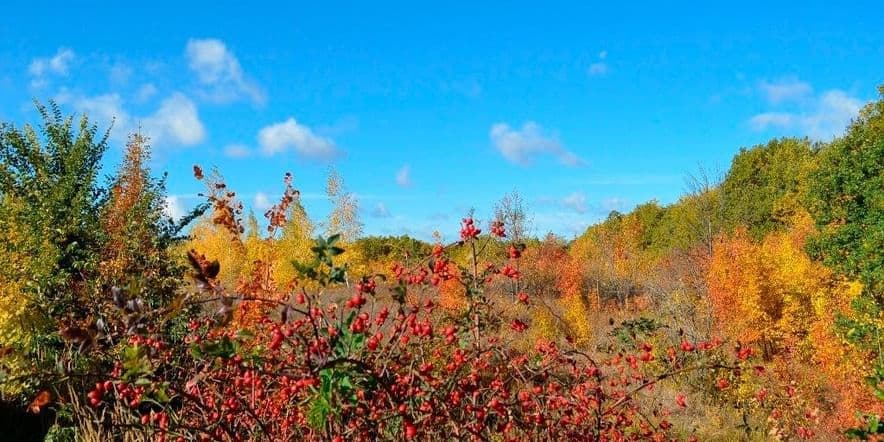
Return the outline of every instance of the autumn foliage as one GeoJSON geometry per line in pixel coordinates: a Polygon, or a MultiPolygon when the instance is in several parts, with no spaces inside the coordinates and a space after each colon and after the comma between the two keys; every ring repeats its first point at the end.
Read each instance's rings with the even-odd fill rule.
{"type": "Polygon", "coordinates": [[[49,440],[607,440],[836,440],[849,437],[872,439],[883,433],[884,364],[880,350],[881,309],[880,191],[867,184],[881,181],[882,103],[869,105],[845,136],[821,147],[800,139],[781,139],[740,151],[724,177],[693,176],[687,194],[673,203],[646,202],[625,213],[614,211],[571,241],[551,234],[534,237],[520,195],[507,194],[484,221],[472,211],[446,230],[457,232],[452,239],[364,236],[357,199],[333,169],[324,187],[331,208],[326,218],[311,217],[300,198],[295,175],[283,175],[277,202],[263,213],[250,212],[217,170],[193,166],[194,178],[205,187],[194,210],[174,221],[166,215],[164,181],[150,175],[150,141],[136,133],[129,138],[122,163],[104,185],[97,181],[98,166],[108,142],[84,117],[77,126],[55,107],[41,108],[43,131],[2,125],[0,150],[0,401],[51,423],[49,440]]]}

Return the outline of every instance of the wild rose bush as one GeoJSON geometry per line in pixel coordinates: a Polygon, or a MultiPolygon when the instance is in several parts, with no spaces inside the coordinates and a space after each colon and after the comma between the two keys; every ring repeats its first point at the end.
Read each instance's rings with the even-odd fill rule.
{"type": "MultiPolygon", "coordinates": [[[[675,342],[637,342],[629,346],[588,351],[564,342],[537,341],[528,352],[513,344],[525,339],[531,318],[503,315],[497,303],[506,298],[530,307],[532,294],[522,291],[519,261],[525,245],[510,243],[506,257],[494,263],[484,254],[488,241],[506,239],[506,225],[494,221],[487,236],[473,219],[465,218],[457,243],[436,245],[429,257],[408,268],[395,264],[388,275],[364,275],[352,283],[347,267],[335,259],[345,252],[337,235],[315,241],[313,262],[292,262],[300,275],[289,291],[280,291],[267,264],[256,261],[252,277],[231,288],[219,282],[220,264],[192,249],[188,254],[195,284],[152,322],[130,328],[112,372],[86,394],[92,420],[113,434],[143,434],[159,440],[449,440],[566,440],[666,440],[689,437],[674,430],[671,418],[690,405],[685,392],[667,397],[652,394],[660,385],[686,376],[703,382],[704,387],[723,395],[747,378],[765,379],[749,348],[733,350],[719,339],[694,340],[682,335],[675,342]],[[464,307],[455,313],[437,311],[438,287],[454,281],[465,289],[464,307]],[[182,345],[170,345],[161,324],[196,308],[204,312],[190,321],[182,345]],[[455,265],[448,254],[464,247],[471,258],[467,266],[455,265]],[[509,287],[509,297],[491,297],[491,287],[509,287]],[[343,299],[335,293],[350,291],[343,299]]],[[[222,182],[210,182],[208,198],[214,209],[214,222],[232,231],[232,239],[241,231],[240,208],[222,182]]],[[[266,213],[271,236],[285,224],[286,209],[298,196],[288,175],[282,201],[266,213]]],[[[784,436],[812,437],[812,414],[789,422],[784,436]]],[[[751,406],[764,409],[782,389],[760,389],[751,406]]],[[[139,304],[117,289],[114,302],[135,311],[139,304]]],[[[197,179],[203,179],[202,170],[195,168],[197,179]]]]}

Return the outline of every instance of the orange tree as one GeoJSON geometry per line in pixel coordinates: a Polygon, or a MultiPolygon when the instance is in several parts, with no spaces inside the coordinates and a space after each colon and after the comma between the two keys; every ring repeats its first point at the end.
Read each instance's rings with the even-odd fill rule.
{"type": "Polygon", "coordinates": [[[727,336],[743,345],[756,346],[762,351],[761,356],[785,377],[797,379],[806,391],[815,393],[814,401],[823,409],[827,409],[827,423],[830,430],[847,427],[855,422],[854,409],[873,400],[871,393],[863,390],[862,381],[866,364],[857,362],[858,353],[845,345],[835,332],[836,317],[850,314],[850,304],[860,293],[860,284],[846,282],[803,252],[806,239],[815,230],[808,215],[801,211],[792,220],[788,230],[770,233],[759,243],[752,241],[746,229],[737,229],[733,235],[720,235],[713,248],[713,253],[707,273],[709,296],[718,328],[727,336]]]}

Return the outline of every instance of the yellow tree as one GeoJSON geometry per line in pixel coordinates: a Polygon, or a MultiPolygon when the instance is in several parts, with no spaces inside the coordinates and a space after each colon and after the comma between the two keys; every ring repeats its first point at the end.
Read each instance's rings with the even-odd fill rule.
{"type": "Polygon", "coordinates": [[[313,243],[314,227],[300,201],[295,201],[290,207],[286,224],[283,228],[281,235],[274,243],[275,259],[274,270],[276,275],[275,280],[280,284],[280,288],[284,288],[290,285],[297,275],[295,268],[291,261],[306,262],[312,257],[311,247],[313,243]]]}
{"type": "Polygon", "coordinates": [[[605,222],[591,227],[582,235],[575,240],[571,248],[571,256],[580,262],[589,281],[589,288],[595,296],[595,302],[600,305],[604,300],[615,299],[626,307],[630,298],[640,293],[644,281],[651,270],[654,262],[654,254],[644,249],[642,243],[647,227],[640,214],[634,213],[623,215],[617,212],[612,212],[605,222]]]}
{"type": "MultiPolygon", "coordinates": [[[[46,329],[53,324],[44,312],[33,308],[29,299],[24,278],[14,277],[10,271],[0,272],[0,311],[0,347],[4,350],[11,348],[28,348],[36,338],[34,331],[46,329]]],[[[0,266],[19,272],[35,266],[38,262],[37,257],[26,252],[26,248],[21,245],[27,241],[28,231],[20,224],[0,219],[0,242],[6,246],[0,249],[0,266]]],[[[20,382],[6,382],[5,378],[15,378],[25,372],[31,361],[23,352],[13,352],[3,358],[0,370],[0,393],[7,395],[17,395],[28,386],[29,379],[24,379],[20,382]]],[[[25,205],[16,200],[6,199],[3,203],[3,210],[18,211],[25,209],[25,205]]]]}
{"type": "Polygon", "coordinates": [[[325,232],[327,236],[339,233],[344,244],[350,244],[362,235],[362,224],[359,218],[358,211],[358,202],[354,194],[346,191],[343,180],[337,172],[333,168],[329,173],[326,188],[326,193],[332,208],[327,220],[325,232]]]}
{"type": "Polygon", "coordinates": [[[776,369],[802,381],[807,390],[815,394],[819,404],[833,411],[828,420],[836,427],[850,424],[856,409],[865,402],[876,403],[863,384],[863,373],[869,368],[855,362],[864,358],[844,343],[834,332],[836,316],[851,314],[850,303],[861,291],[859,284],[847,282],[808,256],[804,250],[805,241],[815,230],[807,212],[798,211],[788,224],[788,230],[769,232],[759,243],[753,242],[747,230],[739,227],[731,236],[721,236],[716,240],[707,274],[709,296],[718,328],[722,333],[744,345],[756,345],[762,349],[764,358],[775,363],[776,369]]]}
{"type": "Polygon", "coordinates": [[[205,255],[207,259],[219,261],[220,269],[219,278],[223,284],[234,288],[246,263],[246,249],[242,241],[235,237],[226,229],[214,224],[210,218],[204,217],[199,219],[191,232],[190,239],[186,245],[186,249],[193,249],[205,255]]]}
{"type": "Polygon", "coordinates": [[[349,248],[362,234],[362,225],[358,213],[358,202],[354,194],[346,191],[342,179],[335,169],[330,169],[326,187],[326,193],[332,208],[325,225],[325,235],[329,236],[337,234],[341,235],[340,244],[347,252],[340,256],[342,262],[351,265],[350,273],[357,275],[367,273],[367,269],[352,265],[363,261],[358,255],[358,249],[349,248]]]}
{"type": "Polygon", "coordinates": [[[724,331],[734,338],[749,343],[760,343],[770,355],[787,346],[791,347],[798,344],[797,340],[808,333],[808,325],[829,310],[845,310],[854,290],[834,276],[831,271],[810,259],[803,249],[806,238],[813,230],[812,222],[803,211],[794,217],[787,231],[769,233],[760,243],[754,243],[746,229],[739,228],[731,235],[720,236],[715,244],[707,276],[710,298],[715,313],[724,331]]]}
{"type": "Polygon", "coordinates": [[[590,307],[592,300],[587,299],[584,287],[582,270],[575,258],[570,255],[560,240],[550,234],[536,247],[528,247],[523,256],[521,269],[526,292],[531,294],[533,304],[544,307],[532,310],[534,322],[548,326],[556,323],[553,319],[558,319],[558,325],[579,344],[586,344],[592,336],[591,322],[592,314],[590,307]]]}
{"type": "Polygon", "coordinates": [[[204,176],[202,169],[195,165],[194,170],[197,179],[205,181],[208,192],[207,196],[213,208],[204,216],[199,219],[191,232],[190,239],[185,246],[186,250],[192,249],[204,255],[210,260],[218,260],[220,265],[219,279],[227,286],[235,287],[246,265],[246,250],[242,237],[244,230],[241,219],[242,204],[237,201],[235,193],[228,190],[219,172],[215,170],[208,176],[204,176]]]}

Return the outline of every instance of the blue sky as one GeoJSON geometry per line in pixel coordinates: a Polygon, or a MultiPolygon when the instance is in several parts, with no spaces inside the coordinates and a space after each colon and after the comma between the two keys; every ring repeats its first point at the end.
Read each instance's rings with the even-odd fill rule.
{"type": "Polygon", "coordinates": [[[649,199],[672,203],[685,189],[684,177],[700,168],[724,171],[737,150],[783,135],[803,135],[826,140],[839,133],[862,104],[876,97],[876,86],[884,82],[884,6],[879,2],[832,7],[827,1],[774,5],[750,2],[720,6],[653,6],[622,2],[514,2],[478,6],[475,2],[377,3],[289,2],[285,5],[256,6],[241,2],[137,2],[119,6],[87,7],[70,3],[12,0],[0,16],[0,119],[18,124],[37,120],[30,100],[55,98],[67,112],[87,112],[104,126],[115,116],[114,147],[108,157],[108,171],[118,162],[126,132],[140,126],[153,140],[153,170],[169,172],[168,188],[174,211],[194,205],[201,186],[191,178],[191,165],[217,166],[244,201],[258,212],[281,191],[283,172],[292,171],[310,215],[320,219],[329,208],[321,196],[328,167],[335,167],[359,198],[366,234],[410,233],[427,239],[436,228],[451,237],[460,217],[472,207],[486,221],[494,202],[509,191],[518,190],[533,214],[534,233],[556,232],[570,238],[614,209],[624,210],[649,199]]]}

